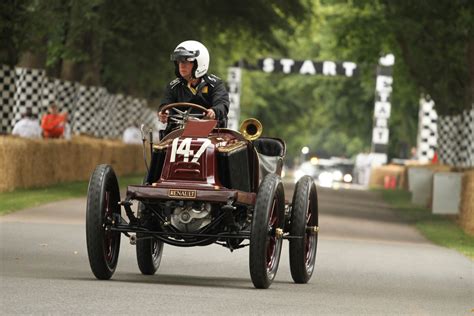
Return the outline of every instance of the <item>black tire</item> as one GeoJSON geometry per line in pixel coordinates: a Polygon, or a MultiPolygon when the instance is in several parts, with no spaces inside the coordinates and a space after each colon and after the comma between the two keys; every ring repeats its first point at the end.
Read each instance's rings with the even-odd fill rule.
{"type": "Polygon", "coordinates": [[[120,193],[117,178],[111,166],[107,165],[98,165],[89,180],[86,217],[86,233],[87,247],[90,266],[93,273],[98,279],[110,279],[115,271],[119,255],[121,232],[106,231],[106,225],[111,223],[113,217],[120,214],[120,207],[118,203],[120,200],[120,193]]]}
{"type": "Polygon", "coordinates": [[[280,237],[276,237],[275,233],[277,228],[283,229],[284,223],[284,191],[280,177],[274,174],[270,174],[265,177],[260,185],[253,214],[250,240],[249,261],[249,265],[252,282],[256,288],[268,288],[272,283],[277,271],[279,263],[283,239],[280,237]]]}
{"type": "Polygon", "coordinates": [[[163,249],[163,242],[158,240],[154,238],[149,235],[137,233],[137,239],[136,250],[137,260],[138,266],[142,274],[147,275],[154,275],[160,265],[163,249]]]}
{"type": "Polygon", "coordinates": [[[290,234],[293,236],[304,236],[304,238],[296,238],[290,239],[289,253],[290,259],[290,268],[292,277],[295,283],[307,283],[310,279],[313,273],[315,265],[318,239],[318,233],[311,232],[307,231],[307,226],[318,226],[318,201],[316,187],[312,178],[308,176],[303,176],[296,185],[292,203],[290,234]]]}
{"type": "MultiPolygon", "coordinates": [[[[138,266],[142,274],[147,275],[154,275],[159,268],[162,256],[163,248],[164,243],[158,239],[154,238],[150,235],[141,233],[137,233],[136,253],[138,266]]],[[[145,205],[139,201],[138,206],[138,211],[140,218],[145,210],[145,205]]],[[[143,180],[142,184],[146,184],[147,176],[145,176],[143,180]]]]}

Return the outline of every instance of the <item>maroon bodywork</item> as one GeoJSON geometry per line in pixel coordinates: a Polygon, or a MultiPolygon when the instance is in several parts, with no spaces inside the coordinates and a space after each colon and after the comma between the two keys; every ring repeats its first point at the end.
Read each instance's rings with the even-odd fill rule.
{"type": "Polygon", "coordinates": [[[181,247],[205,246],[217,244],[233,250],[249,246],[249,267],[253,285],[258,288],[268,288],[274,279],[278,268],[283,239],[290,239],[290,266],[293,279],[298,283],[308,283],[313,271],[316,254],[318,225],[317,194],[313,180],[307,176],[297,182],[293,199],[297,206],[286,205],[282,181],[280,177],[286,149],[284,142],[278,139],[265,138],[243,129],[247,138],[238,132],[223,128],[216,128],[216,120],[195,120],[188,111],[180,111],[185,128],[172,131],[159,143],[153,146],[147,175],[143,185],[128,185],[125,199],[121,201],[117,179],[111,165],[98,165],[89,182],[86,228],[89,262],[96,277],[100,279],[109,279],[115,271],[119,251],[121,233],[129,237],[132,244],[136,244],[137,260],[141,273],[148,275],[154,274],[158,268],[164,243],[181,247]],[[139,201],[136,212],[132,210],[133,200],[139,201]],[[122,216],[121,207],[124,208],[127,219],[122,216]]]}
{"type": "Polygon", "coordinates": [[[127,197],[131,199],[144,200],[151,200],[155,199],[164,200],[174,200],[192,199],[198,201],[205,201],[226,203],[230,199],[240,205],[254,205],[258,186],[258,158],[252,145],[239,133],[229,129],[218,129],[214,128],[216,121],[197,120],[188,122],[185,128],[168,134],[159,144],[155,145],[154,149],[165,150],[166,154],[160,177],[150,185],[130,185],[127,189],[127,197]],[[242,148],[246,147],[248,155],[248,165],[251,184],[251,192],[243,191],[225,187],[222,182],[218,170],[216,153],[223,152],[231,152],[242,148]],[[173,160],[173,142],[177,148],[185,138],[191,138],[190,146],[188,152],[197,153],[201,147],[208,143],[204,151],[195,162],[191,161],[191,157],[186,157],[175,152],[173,160]],[[171,190],[182,190],[182,192],[193,191],[193,196],[173,195],[171,190]]]}

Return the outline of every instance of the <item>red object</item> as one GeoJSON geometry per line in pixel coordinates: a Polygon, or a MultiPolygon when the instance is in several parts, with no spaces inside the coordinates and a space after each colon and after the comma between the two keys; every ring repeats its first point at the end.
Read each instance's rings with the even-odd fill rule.
{"type": "Polygon", "coordinates": [[[216,127],[217,121],[215,120],[189,120],[186,124],[182,136],[185,137],[207,137],[211,131],[216,127]]]}
{"type": "Polygon", "coordinates": [[[48,138],[58,138],[63,136],[65,123],[66,123],[66,114],[47,114],[43,116],[41,123],[41,127],[43,130],[43,137],[48,138]]]}
{"type": "Polygon", "coordinates": [[[386,175],[384,178],[384,188],[387,189],[396,189],[397,185],[397,181],[396,176],[392,175],[386,175]]]}
{"type": "Polygon", "coordinates": [[[436,150],[434,153],[433,159],[432,157],[431,163],[436,164],[438,163],[438,156],[436,150]]]}
{"type": "Polygon", "coordinates": [[[219,175],[218,158],[218,153],[222,151],[227,157],[231,151],[239,151],[236,144],[246,149],[248,141],[239,133],[228,129],[217,130],[209,133],[208,130],[216,124],[216,120],[202,121],[188,121],[185,129],[174,131],[165,136],[161,142],[161,150],[165,151],[166,157],[159,178],[154,180],[152,186],[142,185],[128,186],[127,195],[132,195],[136,198],[163,199],[183,199],[183,194],[193,193],[192,199],[216,202],[226,202],[232,199],[241,204],[254,205],[259,182],[258,163],[258,158],[254,150],[244,156],[247,161],[246,167],[240,166],[240,174],[242,178],[248,177],[249,190],[230,188],[220,181],[225,177],[219,175]],[[181,196],[175,195],[169,190],[178,190],[181,196]],[[197,137],[196,134],[206,133],[206,137],[197,137]],[[200,152],[200,156],[194,161],[195,155],[200,152]],[[258,170],[254,174],[252,170],[258,170]]]}

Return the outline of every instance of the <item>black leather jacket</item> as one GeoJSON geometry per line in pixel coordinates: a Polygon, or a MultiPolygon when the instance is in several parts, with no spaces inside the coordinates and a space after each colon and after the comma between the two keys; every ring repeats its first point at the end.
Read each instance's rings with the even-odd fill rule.
{"type": "MultiPolygon", "coordinates": [[[[181,102],[195,103],[209,109],[213,109],[216,115],[216,118],[218,122],[218,127],[227,127],[227,116],[229,109],[229,95],[222,80],[216,76],[211,74],[207,74],[203,76],[201,81],[196,88],[196,94],[193,93],[187,85],[187,81],[182,78],[176,78],[167,85],[163,99],[161,101],[160,109],[165,105],[172,103],[181,102]]],[[[174,128],[172,122],[168,122],[168,126],[165,133],[166,134],[174,128]]],[[[197,113],[195,109],[192,113],[197,113]]]]}

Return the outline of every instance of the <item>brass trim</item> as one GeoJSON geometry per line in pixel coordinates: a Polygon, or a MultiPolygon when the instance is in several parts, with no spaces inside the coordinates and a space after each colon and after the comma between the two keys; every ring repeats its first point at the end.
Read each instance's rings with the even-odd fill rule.
{"type": "Polygon", "coordinates": [[[153,149],[160,150],[167,148],[171,143],[172,143],[173,139],[168,139],[160,143],[153,146],[153,149]]]}
{"type": "Polygon", "coordinates": [[[250,118],[243,121],[239,129],[239,131],[242,135],[243,137],[249,141],[251,141],[255,140],[259,138],[263,131],[263,127],[261,123],[258,119],[252,118],[250,118]]]}
{"type": "Polygon", "coordinates": [[[217,147],[217,151],[220,152],[227,153],[233,151],[242,147],[246,146],[246,143],[243,141],[239,141],[237,142],[232,144],[224,147],[217,147]]]}

